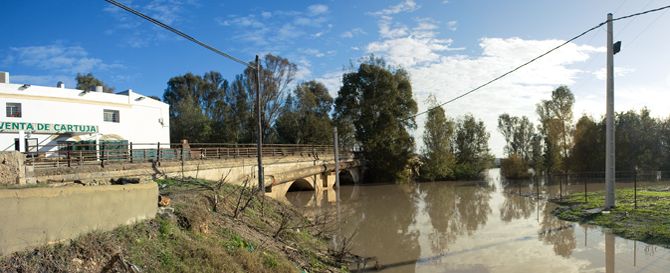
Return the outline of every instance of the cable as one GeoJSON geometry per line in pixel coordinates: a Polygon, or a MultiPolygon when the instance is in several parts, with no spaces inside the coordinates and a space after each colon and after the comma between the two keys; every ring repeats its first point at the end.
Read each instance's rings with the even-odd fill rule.
{"type": "MultiPolygon", "coordinates": [[[[410,116],[407,118],[414,118],[420,115],[427,113],[432,110],[457,100],[479,90],[484,87],[528,65],[560,48],[581,37],[594,30],[599,28],[607,23],[607,21],[599,23],[597,26],[592,27],[555,47],[536,57],[520,65],[513,69],[498,76],[491,80],[453,98],[445,102],[429,108],[426,110],[410,116]]],[[[658,8],[624,16],[612,19],[613,22],[616,21],[629,18],[654,12],[670,8],[670,5],[658,8]]]]}
{"type": "Polygon", "coordinates": [[[224,52],[211,46],[206,44],[183,32],[176,29],[157,20],[142,13],[122,4],[117,1],[113,0],[104,0],[107,2],[142,18],[165,29],[170,31],[180,36],[201,46],[213,52],[231,60],[244,65],[255,70],[256,69],[255,65],[251,64],[224,52]]]}
{"type": "Polygon", "coordinates": [[[649,10],[642,12],[632,14],[625,16],[620,17],[612,19],[612,21],[616,21],[633,17],[650,13],[655,12],[666,9],[670,8],[670,5],[666,6],[665,6],[654,9],[649,10]]]}

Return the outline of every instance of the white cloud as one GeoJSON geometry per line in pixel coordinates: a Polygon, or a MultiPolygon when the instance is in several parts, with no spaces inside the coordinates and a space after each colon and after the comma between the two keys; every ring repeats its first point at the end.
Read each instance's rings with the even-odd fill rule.
{"type": "Polygon", "coordinates": [[[410,12],[415,10],[419,8],[420,6],[416,4],[417,3],[413,0],[406,0],[398,4],[388,7],[379,11],[373,12],[370,14],[377,15],[386,16],[396,14],[403,12],[410,12]]]}
{"type": "Polygon", "coordinates": [[[456,31],[457,29],[457,25],[458,25],[457,21],[451,20],[453,21],[448,21],[447,24],[448,29],[452,31],[456,31]]]}
{"type": "Polygon", "coordinates": [[[336,98],[339,90],[342,85],[342,76],[344,72],[342,71],[333,71],[324,74],[317,78],[315,80],[320,82],[324,84],[329,91],[329,94],[334,98],[336,98]]]}
{"type": "Polygon", "coordinates": [[[237,15],[229,15],[225,17],[219,17],[214,19],[218,24],[224,27],[234,28],[234,39],[250,42],[255,46],[257,51],[277,52],[288,47],[296,42],[299,38],[303,37],[320,38],[332,29],[332,24],[326,24],[330,19],[326,16],[329,10],[327,5],[318,4],[309,6],[305,11],[263,11],[258,14],[251,14],[243,16],[237,15]]]}
{"type": "Polygon", "coordinates": [[[345,38],[352,38],[359,35],[363,35],[367,33],[361,28],[355,28],[348,31],[343,32],[340,36],[340,37],[345,38]]]}
{"type": "MultiPolygon", "coordinates": [[[[614,67],[614,74],[615,78],[624,76],[635,71],[635,69],[623,67],[614,67]]],[[[606,68],[602,68],[598,70],[591,73],[599,80],[603,81],[606,80],[606,68]]]]}
{"type": "Polygon", "coordinates": [[[434,62],[439,60],[439,55],[436,53],[449,49],[449,44],[451,44],[451,40],[429,39],[419,39],[411,37],[387,40],[380,42],[373,42],[367,46],[367,52],[384,55],[389,63],[394,65],[411,66],[428,62],[434,62]]]}
{"type": "Polygon", "coordinates": [[[325,51],[321,51],[317,49],[311,48],[307,48],[309,49],[300,49],[299,51],[304,54],[314,57],[320,58],[322,57],[331,56],[335,54],[337,52],[333,50],[325,51]]]}
{"type": "Polygon", "coordinates": [[[20,47],[11,47],[5,59],[6,65],[17,65],[49,72],[68,73],[82,73],[94,71],[102,71],[117,68],[122,68],[123,65],[116,63],[109,64],[98,58],[90,57],[87,51],[82,46],[68,46],[61,43],[56,43],[47,45],[20,47]]]}
{"type": "MultiPolygon", "coordinates": [[[[177,37],[168,35],[161,28],[154,26],[131,14],[115,6],[107,5],[103,10],[112,16],[117,22],[114,27],[104,32],[109,35],[117,33],[125,38],[119,39],[125,45],[132,47],[146,47],[158,41],[168,39],[177,39],[177,37]]],[[[154,0],[150,1],[145,4],[139,4],[130,0],[126,0],[123,4],[139,11],[168,25],[174,26],[185,19],[187,7],[198,6],[197,0],[154,0]]]]}
{"type": "Polygon", "coordinates": [[[298,82],[307,80],[311,75],[312,74],[311,69],[311,64],[305,57],[299,59],[296,63],[297,67],[297,72],[296,70],[295,78],[298,82]]]}
{"type": "MultiPolygon", "coordinates": [[[[223,26],[231,26],[233,25],[243,27],[247,27],[260,28],[265,27],[265,24],[256,19],[255,15],[248,15],[250,16],[236,17],[228,19],[218,18],[215,19],[216,22],[223,26]]],[[[261,17],[265,18],[269,18],[271,16],[265,17],[266,12],[261,13],[261,17]]]]}
{"type": "Polygon", "coordinates": [[[436,31],[438,27],[435,22],[428,20],[420,20],[414,28],[410,29],[405,26],[400,26],[394,29],[389,28],[390,21],[383,19],[380,25],[380,33],[383,40],[370,43],[367,47],[367,52],[382,55],[392,64],[407,67],[439,61],[441,54],[446,51],[457,50],[461,48],[451,48],[452,40],[439,38],[436,31]]]}
{"type": "Polygon", "coordinates": [[[309,14],[315,16],[313,15],[318,15],[322,14],[327,13],[329,9],[328,6],[321,4],[316,4],[314,5],[310,5],[308,8],[309,14]]]}

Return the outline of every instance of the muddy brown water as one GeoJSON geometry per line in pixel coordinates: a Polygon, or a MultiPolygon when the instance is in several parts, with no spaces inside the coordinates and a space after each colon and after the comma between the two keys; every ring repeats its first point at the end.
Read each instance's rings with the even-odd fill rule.
{"type": "MultiPolygon", "coordinates": [[[[375,257],[381,270],[373,269],[374,262],[368,262],[366,272],[595,272],[670,272],[670,249],[618,237],[599,227],[578,224],[559,220],[551,214],[554,206],[547,198],[584,190],[584,183],[574,181],[558,183],[524,181],[508,182],[501,179],[498,168],[487,171],[486,180],[474,182],[438,182],[409,185],[366,185],[342,186],[340,205],[335,202],[335,191],[326,191],[318,195],[309,191],[287,193],[287,199],[309,216],[328,214],[337,215],[339,205],[339,224],[333,227],[337,235],[332,244],[341,244],[341,238],[351,238],[351,252],[365,257],[375,257]]],[[[670,187],[670,182],[639,183],[639,187],[658,186],[670,187]]],[[[600,190],[605,186],[600,182],[586,183],[589,191],[600,190]]],[[[628,187],[634,184],[621,182],[617,187],[628,187]]],[[[352,265],[354,273],[357,265],[352,265]]]]}

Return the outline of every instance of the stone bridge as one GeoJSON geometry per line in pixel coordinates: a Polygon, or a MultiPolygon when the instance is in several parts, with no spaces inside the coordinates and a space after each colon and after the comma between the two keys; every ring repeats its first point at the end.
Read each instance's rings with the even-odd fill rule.
{"type": "MultiPolygon", "coordinates": [[[[44,160],[38,163],[19,153],[15,153],[16,170],[26,170],[22,172],[17,172],[14,178],[8,175],[6,181],[0,181],[0,184],[22,184],[26,183],[63,184],[104,185],[120,178],[135,178],[146,179],[191,177],[216,181],[225,180],[232,184],[245,185],[257,185],[257,168],[254,150],[245,150],[241,152],[226,151],[227,156],[221,156],[225,148],[208,148],[207,151],[198,150],[199,154],[193,156],[194,150],[187,151],[180,149],[166,150],[177,154],[170,159],[166,156],[153,158],[143,162],[131,159],[102,162],[93,158],[86,162],[69,161],[44,160]],[[217,156],[211,156],[215,150],[217,156]]],[[[287,191],[320,191],[333,189],[335,181],[332,146],[305,146],[291,147],[292,151],[286,152],[287,147],[281,146],[282,150],[264,150],[264,167],[266,191],[267,195],[282,200],[287,191]]],[[[340,160],[340,175],[342,183],[357,183],[360,178],[360,163],[352,153],[345,153],[340,160]]],[[[167,154],[162,148],[161,154],[167,154]]]]}
{"type": "MultiPolygon", "coordinates": [[[[272,173],[265,173],[266,195],[284,202],[287,191],[314,191],[320,194],[326,191],[334,189],[336,179],[335,174],[335,164],[331,162],[326,162],[323,164],[301,168],[289,169],[282,172],[272,173]]],[[[340,184],[358,183],[360,179],[360,170],[361,164],[357,159],[349,158],[340,161],[340,184]]]]}

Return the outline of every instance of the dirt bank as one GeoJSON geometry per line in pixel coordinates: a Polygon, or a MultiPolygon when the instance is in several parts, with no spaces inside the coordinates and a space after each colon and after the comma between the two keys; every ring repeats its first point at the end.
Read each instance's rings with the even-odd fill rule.
{"type": "Polygon", "coordinates": [[[268,198],[260,197],[241,187],[198,180],[177,181],[173,180],[158,181],[162,195],[169,197],[169,205],[163,208],[156,219],[129,226],[121,227],[109,232],[96,232],[82,236],[72,241],[13,254],[0,259],[0,272],[140,272],[222,272],[347,272],[328,249],[327,239],[323,235],[325,222],[318,223],[310,222],[292,208],[268,198]]]}

